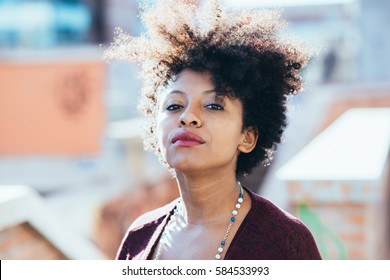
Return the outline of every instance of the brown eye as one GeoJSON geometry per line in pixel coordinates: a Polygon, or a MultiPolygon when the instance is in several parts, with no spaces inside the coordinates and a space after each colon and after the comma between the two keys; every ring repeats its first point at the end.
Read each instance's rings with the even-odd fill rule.
{"type": "Polygon", "coordinates": [[[206,108],[213,110],[221,110],[225,109],[220,105],[215,103],[210,104],[206,105],[206,108]]]}
{"type": "Polygon", "coordinates": [[[172,104],[168,106],[167,105],[166,110],[171,111],[177,110],[181,108],[182,108],[182,106],[177,104],[172,104]]]}

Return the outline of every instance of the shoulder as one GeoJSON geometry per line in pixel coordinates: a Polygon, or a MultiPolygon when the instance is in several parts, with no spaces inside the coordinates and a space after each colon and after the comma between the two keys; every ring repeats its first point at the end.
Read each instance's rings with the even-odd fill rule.
{"type": "Polygon", "coordinates": [[[253,223],[255,227],[263,229],[270,240],[279,244],[284,248],[283,250],[286,258],[303,259],[313,259],[321,258],[315,241],[312,234],[308,228],[301,220],[282,209],[267,199],[260,196],[254,193],[250,193],[252,201],[252,207],[253,211],[251,217],[251,223],[253,223]]]}
{"type": "Polygon", "coordinates": [[[281,222],[294,225],[294,224],[299,225],[303,224],[299,219],[295,217],[286,211],[282,209],[269,200],[259,195],[249,191],[249,194],[251,198],[252,204],[252,209],[255,215],[265,217],[270,220],[274,223],[277,222],[281,222]]]}
{"type": "Polygon", "coordinates": [[[149,224],[153,223],[160,219],[165,217],[174,207],[176,205],[177,199],[161,207],[145,213],[138,217],[130,226],[128,230],[129,232],[137,229],[149,224]]]}
{"type": "Polygon", "coordinates": [[[131,224],[126,233],[122,241],[117,254],[117,259],[138,259],[147,258],[147,253],[146,249],[159,233],[162,224],[167,217],[169,213],[173,210],[176,200],[164,206],[154,210],[147,212],[139,217],[131,224]]]}
{"type": "Polygon", "coordinates": [[[269,200],[253,192],[249,191],[249,194],[251,198],[253,211],[254,211],[256,215],[261,215],[261,216],[269,218],[273,223],[277,222],[281,222],[289,224],[293,226],[300,226],[304,224],[299,219],[288,212],[284,210],[269,200]]]}

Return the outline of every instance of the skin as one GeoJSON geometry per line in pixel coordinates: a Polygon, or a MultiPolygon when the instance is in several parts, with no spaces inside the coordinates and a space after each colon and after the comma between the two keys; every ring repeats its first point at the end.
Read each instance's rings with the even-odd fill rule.
{"type": "MultiPolygon", "coordinates": [[[[249,153],[255,147],[257,140],[257,135],[252,128],[243,128],[243,110],[241,102],[237,99],[231,99],[227,97],[219,97],[215,94],[214,87],[210,74],[197,72],[185,68],[167,88],[159,102],[159,112],[157,124],[157,134],[159,146],[159,151],[167,162],[175,171],[185,211],[184,217],[186,222],[183,230],[171,232],[174,241],[170,247],[162,252],[160,259],[214,259],[219,244],[225,233],[239,193],[239,189],[235,173],[239,152],[249,153]],[[194,143],[182,142],[172,143],[175,134],[186,131],[194,133],[200,137],[203,141],[194,143]]],[[[222,258],[227,250],[230,243],[251,206],[249,196],[245,193],[244,201],[227,240],[222,258]]]]}

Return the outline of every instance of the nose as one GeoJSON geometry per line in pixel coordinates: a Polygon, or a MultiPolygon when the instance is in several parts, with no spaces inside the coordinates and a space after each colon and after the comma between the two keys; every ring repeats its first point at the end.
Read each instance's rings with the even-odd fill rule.
{"type": "Polygon", "coordinates": [[[202,124],[202,122],[198,115],[191,111],[187,111],[186,109],[181,115],[179,119],[179,126],[196,127],[200,127],[202,124]]]}

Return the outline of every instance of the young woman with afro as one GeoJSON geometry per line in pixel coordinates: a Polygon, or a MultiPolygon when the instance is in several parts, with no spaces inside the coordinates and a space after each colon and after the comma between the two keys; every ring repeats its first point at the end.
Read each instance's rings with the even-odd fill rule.
{"type": "Polygon", "coordinates": [[[114,43],[108,48],[106,54],[108,58],[119,58],[138,62],[141,66],[142,93],[139,107],[147,119],[147,127],[144,139],[145,146],[156,152],[175,177],[179,187],[180,197],[163,207],[142,215],[130,227],[118,251],[117,259],[242,259],[246,260],[269,259],[322,259],[311,233],[301,221],[281,209],[268,200],[252,192],[240,183],[240,179],[259,164],[268,165],[286,126],[287,98],[298,93],[302,86],[301,71],[309,59],[306,50],[297,42],[279,36],[284,24],[279,12],[263,10],[230,10],[221,6],[218,1],[207,1],[199,7],[178,0],[158,1],[151,5],[143,7],[142,18],[148,32],[136,38],[119,31],[114,43]]]}

